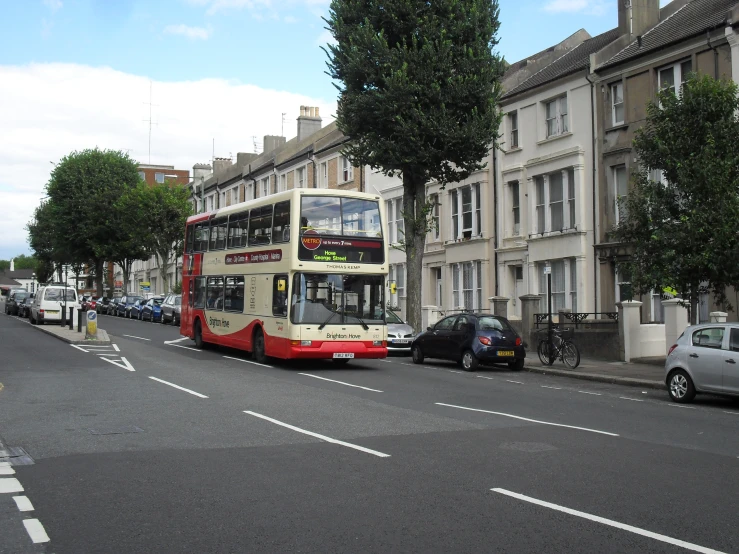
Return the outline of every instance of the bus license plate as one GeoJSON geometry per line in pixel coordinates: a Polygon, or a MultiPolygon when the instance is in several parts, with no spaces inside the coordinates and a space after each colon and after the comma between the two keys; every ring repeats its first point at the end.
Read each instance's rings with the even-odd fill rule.
{"type": "Polygon", "coordinates": [[[498,356],[504,357],[505,356],[514,356],[514,352],[512,351],[498,351],[498,356]]]}
{"type": "Polygon", "coordinates": [[[333,356],[334,359],[353,359],[354,357],[354,353],[334,353],[333,356]]]}

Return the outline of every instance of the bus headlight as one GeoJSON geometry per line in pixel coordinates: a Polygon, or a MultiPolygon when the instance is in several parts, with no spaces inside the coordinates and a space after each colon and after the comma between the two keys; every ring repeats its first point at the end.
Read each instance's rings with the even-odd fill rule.
{"type": "Polygon", "coordinates": [[[291,340],[290,342],[292,346],[305,346],[309,347],[313,345],[311,340],[291,340]]]}

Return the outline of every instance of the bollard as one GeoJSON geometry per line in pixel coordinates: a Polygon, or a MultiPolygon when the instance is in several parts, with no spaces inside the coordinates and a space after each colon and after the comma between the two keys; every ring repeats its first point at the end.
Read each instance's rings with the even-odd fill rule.
{"type": "Polygon", "coordinates": [[[82,323],[84,314],[85,313],[80,310],[78,310],[77,327],[77,332],[82,332],[82,323]]]}
{"type": "Polygon", "coordinates": [[[69,307],[69,330],[74,330],[74,319],[73,317],[74,307],[69,307]]]}
{"type": "Polygon", "coordinates": [[[86,315],[86,340],[97,340],[97,315],[95,311],[88,311],[86,315]]]}

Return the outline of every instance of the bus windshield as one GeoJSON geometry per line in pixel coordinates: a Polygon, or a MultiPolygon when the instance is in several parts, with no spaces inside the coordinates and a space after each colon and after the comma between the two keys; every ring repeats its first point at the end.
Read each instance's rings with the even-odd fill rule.
{"type": "Polygon", "coordinates": [[[383,295],[383,277],[379,275],[304,274],[295,274],[292,292],[291,322],[298,324],[318,324],[321,328],[325,325],[350,324],[362,325],[377,324],[384,324],[383,295]]]}
{"type": "Polygon", "coordinates": [[[381,238],[382,234],[380,221],[379,206],[378,201],[343,197],[311,196],[303,196],[301,200],[301,234],[306,231],[313,231],[321,235],[328,235],[381,238]]]}

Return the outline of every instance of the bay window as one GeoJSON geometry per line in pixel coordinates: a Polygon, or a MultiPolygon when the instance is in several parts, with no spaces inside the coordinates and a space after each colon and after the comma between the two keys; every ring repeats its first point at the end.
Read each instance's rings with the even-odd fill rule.
{"type": "MultiPolygon", "coordinates": [[[[551,268],[552,313],[555,314],[559,311],[568,309],[575,314],[578,310],[577,301],[577,279],[576,258],[564,258],[566,259],[551,260],[549,264],[551,268]]],[[[546,262],[537,263],[539,278],[539,288],[541,300],[540,309],[542,313],[546,313],[548,308],[547,291],[548,293],[547,276],[545,272],[546,262]]]]}
{"type": "Polygon", "coordinates": [[[471,261],[468,262],[452,264],[453,288],[453,308],[458,308],[477,311],[482,309],[482,270],[480,261],[471,261]]]}
{"type": "Polygon", "coordinates": [[[576,196],[575,175],[573,167],[548,174],[534,177],[535,207],[535,215],[536,227],[532,234],[543,234],[551,232],[559,232],[576,227],[576,196]]]}
{"type": "Polygon", "coordinates": [[[452,240],[457,240],[468,239],[482,235],[481,222],[481,196],[479,182],[470,186],[466,186],[460,187],[450,192],[450,198],[452,206],[452,240]]]}

